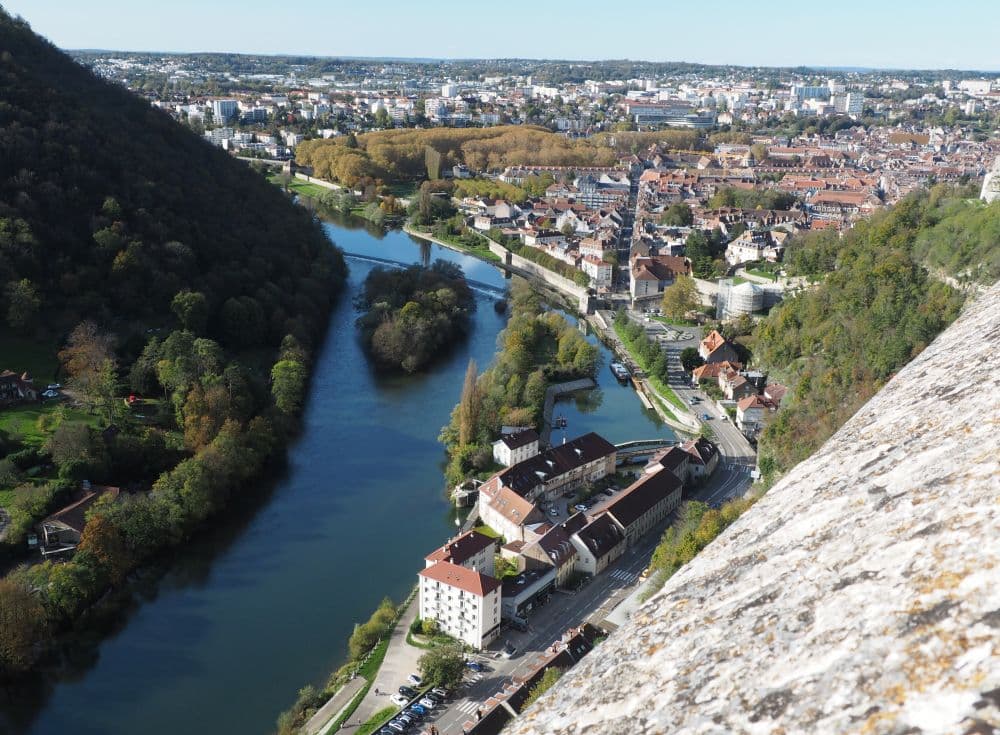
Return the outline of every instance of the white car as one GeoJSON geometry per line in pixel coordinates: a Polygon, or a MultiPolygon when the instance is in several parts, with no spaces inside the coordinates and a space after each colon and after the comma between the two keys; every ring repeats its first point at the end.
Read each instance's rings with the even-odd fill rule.
{"type": "Polygon", "coordinates": [[[410,700],[402,694],[395,694],[391,697],[390,701],[394,704],[400,707],[406,706],[410,700]]]}
{"type": "Polygon", "coordinates": [[[415,673],[408,676],[408,682],[414,686],[420,686],[423,681],[422,677],[415,673]]]}
{"type": "Polygon", "coordinates": [[[437,707],[437,703],[433,700],[427,697],[423,697],[418,703],[429,711],[434,709],[437,707]]]}
{"type": "Polygon", "coordinates": [[[56,398],[59,394],[54,390],[47,390],[42,393],[42,397],[49,398],[56,398]]]}

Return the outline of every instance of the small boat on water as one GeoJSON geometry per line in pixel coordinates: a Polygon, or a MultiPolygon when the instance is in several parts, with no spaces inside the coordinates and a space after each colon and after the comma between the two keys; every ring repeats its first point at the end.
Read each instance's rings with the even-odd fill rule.
{"type": "Polygon", "coordinates": [[[610,365],[610,369],[618,380],[625,383],[630,377],[628,369],[620,362],[612,362],[610,365]]]}

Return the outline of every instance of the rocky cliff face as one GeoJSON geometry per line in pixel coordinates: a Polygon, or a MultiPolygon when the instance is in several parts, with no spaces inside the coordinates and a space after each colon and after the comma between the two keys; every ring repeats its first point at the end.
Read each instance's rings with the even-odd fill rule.
{"type": "Polygon", "coordinates": [[[900,373],[811,458],[793,470],[732,527],[668,582],[666,587],[510,728],[519,735],[570,733],[1000,733],[1000,368],[1000,283],[979,297],[947,331],[900,373]]]}

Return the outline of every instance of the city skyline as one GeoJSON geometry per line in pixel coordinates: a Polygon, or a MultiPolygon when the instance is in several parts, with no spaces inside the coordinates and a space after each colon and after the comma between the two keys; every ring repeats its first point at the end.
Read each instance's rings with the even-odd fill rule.
{"type": "Polygon", "coordinates": [[[466,5],[450,0],[438,4],[434,12],[419,12],[397,0],[388,0],[377,15],[360,6],[331,8],[315,0],[305,0],[296,7],[296,16],[274,21],[273,6],[254,0],[224,0],[209,7],[191,0],[142,7],[124,0],[95,0],[85,6],[65,0],[53,0],[40,7],[36,0],[9,0],[2,4],[9,13],[23,16],[35,30],[61,48],[182,53],[209,52],[336,57],[419,59],[517,58],[580,61],[627,59],[646,61],[682,61],[705,64],[836,69],[949,69],[997,73],[1000,69],[990,34],[1000,23],[1000,8],[984,8],[968,1],[954,2],[944,17],[927,2],[911,3],[904,18],[897,10],[848,0],[821,18],[787,15],[776,1],[764,0],[750,17],[734,3],[724,2],[706,19],[701,8],[641,5],[619,24],[604,22],[608,6],[587,0],[574,7],[573,13],[517,1],[498,11],[499,19],[480,12],[471,17],[466,5]],[[507,18],[511,33],[481,38],[481,23],[492,25],[507,18]],[[641,15],[643,29],[663,29],[636,35],[630,22],[641,15]],[[675,26],[702,32],[671,33],[675,26]],[[341,25],[350,33],[330,32],[341,25]],[[620,33],[607,32],[619,25],[620,33]]]}

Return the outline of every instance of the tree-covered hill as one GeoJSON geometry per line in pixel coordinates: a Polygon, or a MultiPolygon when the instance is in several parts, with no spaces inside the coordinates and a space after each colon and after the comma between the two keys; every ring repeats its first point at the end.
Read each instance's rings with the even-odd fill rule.
{"type": "Polygon", "coordinates": [[[316,225],[261,177],[250,174],[243,165],[173,122],[170,117],[119,87],[101,80],[31,32],[27,24],[0,11],[0,312],[19,329],[35,329],[54,318],[66,330],[85,316],[101,322],[166,321],[174,294],[185,289],[205,294],[209,332],[229,347],[275,346],[286,332],[304,338],[315,334],[324,320],[331,276],[343,268],[316,225]],[[259,323],[248,329],[237,329],[233,323],[237,313],[259,323]]]}
{"type": "MultiPolygon", "coordinates": [[[[241,500],[283,451],[305,399],[312,354],[321,339],[346,271],[342,258],[310,216],[257,174],[125,90],[99,79],[34,34],[26,24],[0,12],[0,370],[61,362],[65,392],[0,404],[0,563],[26,559],[32,532],[40,519],[72,502],[91,503],[76,546],[39,537],[38,542],[60,558],[15,569],[0,581],[0,680],[22,675],[108,591],[124,586],[134,569],[156,554],[186,540],[238,493],[241,500]],[[93,486],[111,486],[98,500],[87,492],[93,486]]],[[[36,383],[42,390],[53,375],[41,375],[36,383]]]]}
{"type": "Polygon", "coordinates": [[[989,222],[1000,210],[961,200],[961,190],[937,188],[913,193],[891,208],[857,225],[840,240],[823,232],[799,239],[789,248],[788,261],[794,270],[823,278],[820,283],[774,308],[754,333],[754,359],[790,389],[760,440],[760,464],[765,473],[782,472],[810,455],[898,371],[919,353],[957,316],[964,300],[961,293],[937,279],[923,263],[934,253],[952,268],[983,277],[994,267],[1000,242],[989,238],[989,222]],[[976,232],[966,232],[969,248],[952,241],[950,248],[942,233],[952,232],[972,219],[986,223],[976,232]]]}

